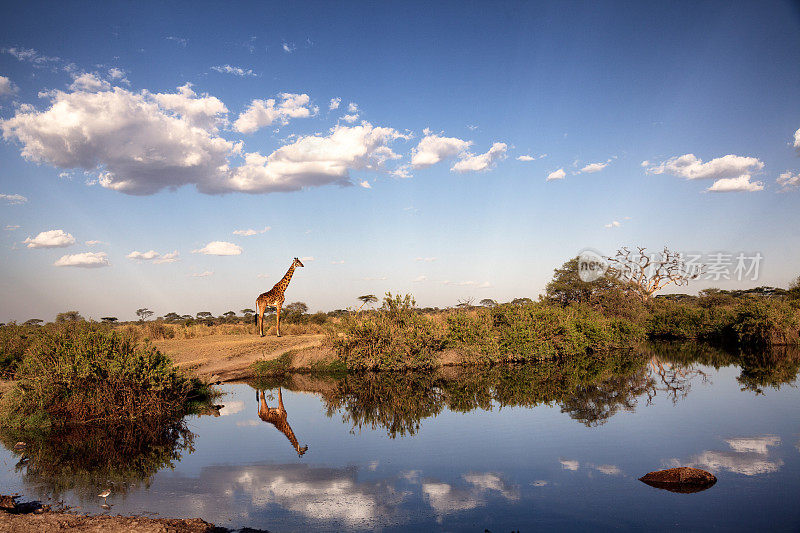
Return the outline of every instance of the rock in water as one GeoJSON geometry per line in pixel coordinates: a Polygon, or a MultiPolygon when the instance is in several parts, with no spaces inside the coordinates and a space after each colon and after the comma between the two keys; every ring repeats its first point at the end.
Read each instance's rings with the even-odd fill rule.
{"type": "Polygon", "coordinates": [[[690,493],[699,492],[707,489],[714,485],[717,480],[715,476],[709,472],[700,469],[685,467],[678,467],[669,469],[651,472],[639,479],[641,481],[651,486],[673,492],[684,493],[690,493]]]}

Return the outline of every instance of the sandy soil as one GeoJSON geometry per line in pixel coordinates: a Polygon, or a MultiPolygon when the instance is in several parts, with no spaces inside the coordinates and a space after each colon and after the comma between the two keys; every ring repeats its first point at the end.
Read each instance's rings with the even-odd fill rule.
{"type": "Polygon", "coordinates": [[[304,366],[333,357],[332,352],[322,346],[325,335],[288,335],[280,337],[270,336],[262,337],[247,335],[213,335],[188,339],[166,339],[152,342],[158,349],[172,358],[178,366],[187,370],[190,374],[211,382],[244,379],[253,376],[252,365],[255,361],[276,359],[289,350],[296,352],[295,366],[304,366]]]}

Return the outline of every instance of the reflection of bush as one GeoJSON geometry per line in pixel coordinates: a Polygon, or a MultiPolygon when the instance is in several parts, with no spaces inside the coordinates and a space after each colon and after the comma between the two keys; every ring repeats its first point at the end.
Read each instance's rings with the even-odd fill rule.
{"type": "Polygon", "coordinates": [[[87,425],[62,427],[48,430],[0,430],[0,442],[20,459],[16,469],[22,472],[24,481],[41,491],[41,495],[58,499],[67,491],[74,490],[81,498],[96,498],[96,494],[103,488],[111,488],[114,493],[124,493],[143,484],[147,486],[155,473],[179,460],[185,451],[192,452],[194,435],[188,430],[183,422],[174,423],[101,426],[87,425]],[[26,442],[24,450],[14,450],[17,441],[26,442]]]}
{"type": "Polygon", "coordinates": [[[637,396],[646,392],[647,379],[644,372],[645,358],[636,355],[619,353],[604,357],[586,356],[564,362],[550,361],[538,363],[473,367],[448,367],[435,372],[371,373],[350,374],[341,380],[332,392],[324,394],[329,416],[341,410],[343,419],[355,428],[370,427],[383,427],[391,437],[415,434],[419,429],[421,420],[438,414],[445,408],[464,413],[476,409],[490,410],[494,405],[531,407],[542,404],[561,403],[565,411],[580,413],[575,418],[588,425],[602,423],[619,409],[631,409],[637,396]]]}

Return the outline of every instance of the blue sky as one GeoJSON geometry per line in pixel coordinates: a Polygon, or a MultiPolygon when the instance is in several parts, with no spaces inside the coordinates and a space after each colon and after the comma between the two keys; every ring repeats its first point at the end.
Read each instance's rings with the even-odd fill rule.
{"type": "Polygon", "coordinates": [[[52,319],[57,312],[77,308],[84,316],[133,318],[136,308],[149,307],[159,314],[240,311],[282,276],[294,256],[308,258],[287,292],[288,301],[303,300],[315,311],[355,306],[358,294],[411,291],[422,306],[449,306],[466,297],[506,300],[539,294],[555,268],[587,246],[611,254],[620,246],[668,247],[689,253],[762,254],[758,279],[700,280],[688,288],[784,285],[800,273],[797,227],[800,178],[800,8],[788,2],[736,3],[459,3],[196,3],[168,6],[155,3],[62,4],[5,2],[0,9],[0,221],[2,320],[52,319]]]}

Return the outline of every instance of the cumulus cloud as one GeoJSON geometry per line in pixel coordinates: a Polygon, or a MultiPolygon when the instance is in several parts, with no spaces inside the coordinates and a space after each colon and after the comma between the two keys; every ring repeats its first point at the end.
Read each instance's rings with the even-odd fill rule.
{"type": "Polygon", "coordinates": [[[477,155],[473,155],[469,153],[465,153],[459,161],[454,164],[451,170],[460,173],[485,171],[493,168],[496,162],[506,158],[507,144],[496,141],[486,153],[477,155]]]}
{"type": "Polygon", "coordinates": [[[291,53],[296,50],[296,45],[293,43],[289,43],[284,41],[282,44],[282,49],[287,53],[291,53]]]}
{"type": "Polygon", "coordinates": [[[274,99],[261,100],[255,99],[245,111],[241,113],[233,125],[236,130],[242,133],[252,133],[263,127],[271,124],[276,121],[284,125],[288,123],[290,118],[303,118],[311,116],[314,111],[310,106],[310,97],[306,94],[283,93],[279,95],[281,102],[279,103],[274,99]]]}
{"type": "Polygon", "coordinates": [[[20,226],[18,225],[6,225],[4,229],[7,231],[15,231],[15,230],[20,228],[20,226]]]}
{"type": "MultiPolygon", "coordinates": [[[[21,155],[29,160],[68,169],[79,168],[94,174],[90,181],[107,188],[128,194],[145,195],[193,183],[202,193],[213,194],[232,192],[263,193],[292,191],[334,183],[349,185],[351,170],[383,171],[385,161],[400,158],[388,146],[393,140],[410,138],[388,127],[374,127],[366,121],[358,126],[337,125],[327,133],[303,136],[267,155],[256,152],[244,153],[244,162],[236,167],[229,166],[229,158],[242,153],[242,144],[231,142],[218,136],[215,129],[225,120],[226,107],[215,97],[196,95],[188,84],[173,93],[151,94],[146,91],[134,92],[118,87],[96,92],[80,91],[52,93],[49,107],[41,112],[29,105],[20,106],[12,118],[0,121],[3,138],[21,143],[21,155]]],[[[283,94],[281,103],[265,104],[263,109],[278,113],[274,120],[310,115],[307,95],[283,94]]],[[[238,121],[239,127],[249,131],[265,119],[255,116],[250,123],[238,121]]]]}
{"type": "Polygon", "coordinates": [[[264,192],[293,191],[303,188],[334,183],[349,185],[349,170],[380,170],[386,161],[399,158],[387,145],[394,140],[408,137],[391,128],[375,127],[366,122],[354,127],[336,125],[328,136],[312,135],[301,137],[294,143],[281,147],[267,157],[257,153],[245,154],[245,164],[232,171],[232,176],[221,190],[232,190],[254,193],[264,192]]]}
{"type": "Polygon", "coordinates": [[[210,241],[204,248],[193,250],[192,253],[198,253],[208,255],[227,256],[240,255],[243,250],[241,247],[233,243],[222,241],[210,241]]]}
{"type": "Polygon", "coordinates": [[[716,182],[706,190],[710,192],[722,192],[743,191],[750,192],[763,190],[763,182],[750,182],[751,175],[763,169],[764,163],[756,158],[730,154],[704,162],[693,154],[686,154],[681,156],[671,158],[656,165],[652,165],[648,162],[642,162],[648,174],[670,174],[690,180],[701,179],[712,179],[716,182]]]}
{"type": "Polygon", "coordinates": [[[423,168],[431,166],[445,159],[452,158],[465,151],[471,146],[472,142],[453,137],[445,137],[433,134],[427,129],[423,132],[425,136],[420,141],[416,147],[412,149],[411,165],[414,169],[423,168]]]}
{"type": "Polygon", "coordinates": [[[795,173],[788,171],[781,174],[776,180],[777,184],[781,187],[780,192],[786,192],[796,190],[800,187],[800,173],[795,173]]]}
{"type": "Polygon", "coordinates": [[[91,73],[83,73],[79,75],[74,75],[73,82],[70,86],[70,89],[74,91],[79,91],[96,92],[110,89],[111,86],[109,82],[102,79],[96,75],[91,73]]]}
{"type": "Polygon", "coordinates": [[[88,240],[84,242],[86,245],[91,246],[102,244],[107,244],[102,241],[98,240],[88,240]]]}
{"type": "Polygon", "coordinates": [[[621,222],[615,220],[603,226],[606,228],[616,228],[621,226],[621,222]]]}
{"type": "Polygon", "coordinates": [[[75,238],[71,234],[67,233],[60,229],[41,232],[34,238],[29,237],[22,243],[27,245],[28,248],[51,248],[66,247],[70,246],[76,242],[75,238]]]}
{"type": "Polygon", "coordinates": [[[266,225],[263,229],[259,230],[252,229],[240,230],[234,230],[233,233],[234,235],[245,236],[252,236],[258,234],[263,234],[272,228],[266,225]]]}
{"type": "Polygon", "coordinates": [[[257,77],[257,74],[254,73],[252,69],[243,69],[243,68],[226,64],[227,65],[216,66],[212,66],[211,69],[217,72],[230,74],[241,77],[257,77]]]}
{"type": "Polygon", "coordinates": [[[755,437],[726,439],[726,443],[730,446],[731,451],[706,450],[694,457],[688,464],[694,467],[704,468],[713,472],[724,470],[748,476],[778,472],[784,462],[780,459],[770,459],[770,447],[778,447],[781,441],[780,437],[773,435],[764,435],[755,437]]]}
{"type": "Polygon", "coordinates": [[[0,200],[4,200],[9,205],[20,205],[25,203],[29,200],[27,198],[21,195],[17,194],[0,194],[0,200]]]}
{"type": "Polygon", "coordinates": [[[113,68],[108,69],[108,75],[110,79],[118,81],[122,83],[128,84],[130,83],[126,76],[126,72],[123,70],[116,67],[111,67],[113,68]]]}
{"type": "Polygon", "coordinates": [[[144,261],[151,261],[155,264],[173,263],[179,261],[179,254],[177,250],[170,253],[161,254],[151,249],[150,251],[146,252],[133,251],[125,257],[141,262],[144,261]]]}
{"type": "Polygon", "coordinates": [[[488,493],[495,492],[511,502],[519,499],[519,491],[518,487],[510,485],[501,479],[499,475],[492,473],[470,473],[462,475],[462,479],[467,483],[465,487],[455,487],[447,483],[432,481],[422,482],[421,487],[423,496],[436,513],[440,516],[484,506],[488,504],[487,499],[488,493]]]}
{"type": "Polygon", "coordinates": [[[397,168],[391,171],[390,174],[391,176],[402,179],[407,179],[413,177],[410,171],[410,165],[402,165],[397,168]]]}
{"type": "Polygon", "coordinates": [[[528,155],[521,155],[516,158],[517,160],[525,162],[534,161],[536,158],[532,156],[528,155]]]}
{"type": "Polygon", "coordinates": [[[566,174],[563,168],[561,168],[557,170],[549,173],[546,179],[546,181],[565,179],[566,174]]]}
{"type": "Polygon", "coordinates": [[[329,110],[334,110],[338,109],[341,103],[341,98],[331,98],[329,105],[329,110]]]}
{"type": "Polygon", "coordinates": [[[357,121],[360,115],[356,114],[346,114],[341,117],[341,121],[342,120],[349,123],[353,123],[357,121]]]}
{"type": "Polygon", "coordinates": [[[581,168],[579,172],[588,173],[593,173],[598,172],[602,170],[608,166],[609,162],[599,162],[595,163],[588,164],[581,168]]]}
{"type": "Polygon", "coordinates": [[[0,97],[7,96],[14,94],[17,90],[17,88],[9,78],[4,76],[0,76],[0,97]]]}
{"type": "Polygon", "coordinates": [[[559,461],[563,468],[567,470],[573,471],[577,471],[580,465],[579,461],[575,460],[570,460],[561,458],[559,461]]]}
{"type": "Polygon", "coordinates": [[[362,188],[370,189],[372,188],[369,182],[365,180],[364,180],[360,182],[359,181],[359,186],[364,187],[362,188]]]}
{"type": "Polygon", "coordinates": [[[186,101],[192,99],[188,86],[183,86],[173,99],[144,92],[136,93],[117,87],[111,90],[95,92],[77,91],[69,93],[54,91],[49,109],[40,112],[28,105],[20,106],[14,117],[0,122],[5,140],[16,140],[22,144],[22,156],[31,161],[48,163],[59,168],[80,168],[98,173],[98,182],[104,187],[130,194],[151,194],[167,187],[173,188],[192,183],[203,189],[224,180],[228,155],[234,151],[234,144],[195,126],[204,113],[189,108],[186,101]]]}
{"type": "Polygon", "coordinates": [[[65,255],[58,259],[54,264],[54,266],[61,267],[70,267],[93,268],[105,267],[110,266],[106,252],[85,252],[83,253],[69,255],[65,255]]]}
{"type": "Polygon", "coordinates": [[[709,192],[754,192],[764,190],[764,184],[760,181],[750,182],[751,176],[747,175],[743,175],[735,178],[724,178],[716,180],[707,190],[709,192]]]}
{"type": "Polygon", "coordinates": [[[797,150],[799,156],[800,154],[800,128],[795,132],[794,137],[793,147],[797,150]]]}

